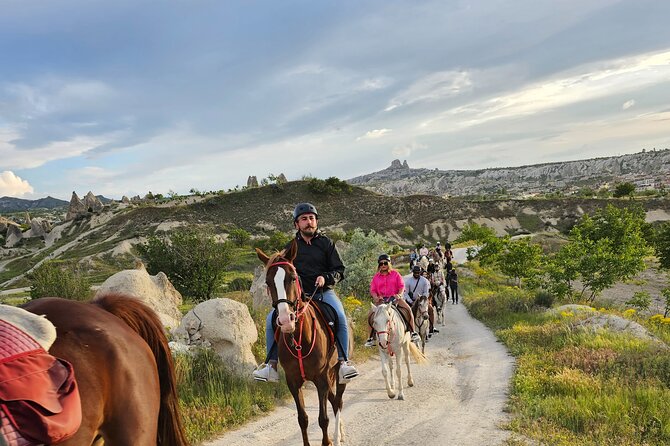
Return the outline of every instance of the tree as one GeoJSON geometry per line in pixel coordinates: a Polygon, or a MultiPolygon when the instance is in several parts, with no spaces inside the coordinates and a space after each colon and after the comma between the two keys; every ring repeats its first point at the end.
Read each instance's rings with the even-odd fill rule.
{"type": "Polygon", "coordinates": [[[43,263],[30,274],[29,278],[31,282],[30,295],[33,299],[50,296],[76,300],[86,300],[90,297],[91,293],[90,285],[88,281],[82,274],[79,268],[73,265],[65,263],[61,261],[50,260],[43,263]]]}
{"type": "Polygon", "coordinates": [[[661,292],[664,298],[665,304],[664,313],[664,317],[668,317],[670,313],[670,288],[664,288],[661,292]]]}
{"type": "Polygon", "coordinates": [[[497,256],[497,264],[501,272],[507,276],[513,278],[517,285],[521,286],[521,279],[531,279],[540,274],[542,249],[539,245],[530,243],[529,239],[525,238],[520,240],[509,240],[497,256]]]}
{"type": "Polygon", "coordinates": [[[632,298],[625,302],[625,304],[630,306],[634,308],[639,312],[648,310],[652,302],[650,294],[646,291],[638,291],[634,293],[632,298]]]}
{"type": "Polygon", "coordinates": [[[628,196],[632,196],[632,195],[635,190],[636,186],[632,183],[628,182],[623,182],[625,183],[620,183],[616,185],[615,190],[613,196],[617,198],[628,196]]]}
{"type": "Polygon", "coordinates": [[[613,285],[616,281],[629,279],[645,268],[643,258],[651,251],[643,235],[645,212],[639,207],[628,209],[609,205],[604,209],[599,211],[592,217],[584,215],[581,220],[570,232],[570,242],[561,249],[555,260],[554,265],[558,270],[553,273],[571,278],[575,272],[582,284],[580,298],[589,292],[588,300],[592,301],[601,291],[613,285]]]}
{"type": "Polygon", "coordinates": [[[659,258],[660,266],[663,268],[670,268],[670,223],[665,222],[656,230],[656,236],[654,242],[654,247],[656,254],[659,258]]]}
{"type": "Polygon", "coordinates": [[[229,237],[232,242],[239,247],[241,247],[245,245],[249,242],[251,238],[251,234],[247,231],[241,228],[234,228],[229,231],[229,237]]]}
{"type": "Polygon", "coordinates": [[[353,295],[360,299],[368,296],[370,283],[376,271],[377,263],[377,259],[380,254],[386,251],[387,245],[386,240],[379,234],[372,230],[367,234],[360,229],[356,229],[352,233],[349,244],[342,252],[342,260],[346,267],[344,278],[338,287],[342,294],[346,296],[353,295]]]}
{"type": "Polygon", "coordinates": [[[483,243],[487,241],[492,238],[496,238],[496,234],[494,230],[484,225],[480,225],[473,222],[465,225],[461,233],[454,241],[454,243],[460,243],[468,241],[474,241],[479,243],[483,243]]]}
{"type": "Polygon", "coordinates": [[[199,229],[183,229],[172,233],[169,237],[161,238],[154,236],[150,237],[146,243],[138,245],[138,251],[146,263],[148,273],[155,274],[163,270],[177,290],[199,302],[210,299],[221,282],[224,270],[231,262],[233,250],[229,242],[219,243],[210,231],[199,229]]]}

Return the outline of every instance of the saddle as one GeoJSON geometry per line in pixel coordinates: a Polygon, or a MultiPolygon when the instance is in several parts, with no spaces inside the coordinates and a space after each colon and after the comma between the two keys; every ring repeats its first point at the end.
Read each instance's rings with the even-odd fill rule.
{"type": "MultiPolygon", "coordinates": [[[[322,318],[329,332],[329,337],[333,343],[336,339],[335,335],[339,326],[339,320],[336,312],[332,306],[321,300],[313,299],[309,302],[315,307],[317,315],[322,318]]],[[[278,326],[276,322],[278,315],[276,308],[273,310],[272,323],[273,330],[276,334],[278,326]]],[[[276,335],[275,336],[275,342],[276,340],[276,335]]],[[[346,352],[346,345],[345,350],[346,352]]]]}
{"type": "Polygon", "coordinates": [[[81,423],[81,403],[72,365],[68,362],[51,356],[31,337],[17,327],[4,320],[0,320],[0,387],[0,433],[11,445],[50,444],[64,441],[76,433],[81,423]]]}

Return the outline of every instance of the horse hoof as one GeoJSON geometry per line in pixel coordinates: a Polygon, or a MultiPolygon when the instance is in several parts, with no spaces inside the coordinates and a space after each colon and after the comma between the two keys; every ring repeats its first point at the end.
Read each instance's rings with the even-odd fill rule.
{"type": "Polygon", "coordinates": [[[404,400],[404,395],[398,395],[398,398],[396,399],[400,400],[404,400]]]}
{"type": "Polygon", "coordinates": [[[391,393],[388,394],[389,399],[393,399],[395,398],[395,394],[391,393]]]}

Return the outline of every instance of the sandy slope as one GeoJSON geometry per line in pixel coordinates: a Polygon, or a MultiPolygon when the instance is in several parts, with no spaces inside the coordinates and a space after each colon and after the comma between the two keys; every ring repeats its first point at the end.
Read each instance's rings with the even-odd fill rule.
{"type": "MultiPolygon", "coordinates": [[[[441,333],[434,336],[425,349],[431,364],[424,366],[412,365],[415,387],[405,389],[405,401],[388,400],[385,389],[378,358],[359,365],[362,375],[349,384],[345,396],[343,416],[346,434],[346,444],[359,446],[388,445],[410,445],[433,446],[456,445],[500,445],[508,434],[499,427],[505,420],[504,408],[513,367],[513,359],[490,331],[479,322],[471,318],[463,306],[449,304],[446,309],[446,327],[441,327],[441,333]]],[[[208,444],[208,446],[302,445],[294,404],[291,399],[286,405],[259,419],[208,444]]],[[[312,444],[320,444],[321,435],[318,423],[316,392],[310,387],[306,392],[305,398],[310,419],[309,436],[312,444]]],[[[331,413],[330,433],[332,437],[334,418],[331,413]]]]}

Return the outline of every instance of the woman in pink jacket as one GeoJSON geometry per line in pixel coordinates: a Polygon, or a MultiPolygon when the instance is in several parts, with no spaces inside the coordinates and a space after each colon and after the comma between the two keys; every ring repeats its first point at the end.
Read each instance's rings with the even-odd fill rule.
{"type": "MultiPolygon", "coordinates": [[[[411,309],[402,297],[404,286],[404,281],[402,277],[391,265],[391,257],[387,254],[381,254],[378,259],[378,269],[371,282],[370,287],[370,294],[375,305],[392,302],[397,306],[407,325],[412,337],[412,341],[416,341],[420,338],[415,331],[414,322],[411,309]]],[[[374,345],[374,329],[372,329],[371,321],[372,311],[371,311],[368,318],[371,328],[370,336],[364,345],[369,347],[374,345]]]]}

